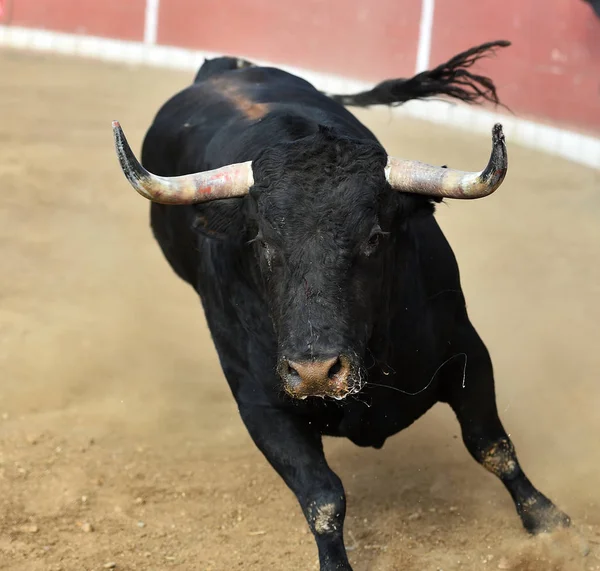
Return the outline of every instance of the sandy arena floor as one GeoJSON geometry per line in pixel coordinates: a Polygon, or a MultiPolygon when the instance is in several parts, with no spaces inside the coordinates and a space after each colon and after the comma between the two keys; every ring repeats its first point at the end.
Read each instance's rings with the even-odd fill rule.
{"type": "MultiPolygon", "coordinates": [[[[0,569],[15,571],[100,571],[113,562],[118,570],[317,570],[316,548],[293,496],[250,442],[224,380],[195,293],[170,271],[148,229],[148,204],[125,183],[114,155],[110,120],[120,119],[136,151],[154,113],[166,98],[192,79],[193,75],[2,50],[0,62],[0,569]]],[[[501,568],[516,571],[600,571],[600,209],[600,173],[508,143],[511,169],[504,187],[488,200],[440,206],[438,216],[458,256],[472,317],[491,350],[497,374],[499,408],[530,479],[572,516],[592,551],[584,558],[572,534],[530,540],[522,530],[508,495],[497,480],[473,462],[462,445],[452,413],[441,405],[379,451],[358,449],[346,441],[327,441],[328,458],[347,486],[348,498],[347,536],[355,571],[478,571],[501,568]]],[[[491,140],[409,120],[392,120],[386,110],[359,114],[373,127],[391,153],[472,170],[486,163],[491,140]]]]}

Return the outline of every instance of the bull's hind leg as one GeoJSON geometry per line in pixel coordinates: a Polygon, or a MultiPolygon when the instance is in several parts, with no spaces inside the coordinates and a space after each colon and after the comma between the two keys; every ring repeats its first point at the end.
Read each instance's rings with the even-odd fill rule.
{"type": "Polygon", "coordinates": [[[447,400],[454,411],[460,424],[464,442],[468,450],[477,462],[500,479],[512,497],[518,513],[526,530],[534,534],[570,525],[570,518],[556,507],[549,499],[535,488],[522,469],[518,461],[515,449],[499,418],[496,405],[492,364],[486,347],[471,324],[467,322],[452,345],[454,352],[467,354],[466,366],[460,358],[455,359],[453,365],[446,370],[445,377],[448,389],[447,400]]]}
{"type": "Polygon", "coordinates": [[[345,493],[340,479],[329,467],[324,456],[320,435],[310,428],[307,422],[294,417],[290,412],[264,406],[240,405],[240,414],[254,442],[296,496],[317,542],[321,571],[352,571],[348,561],[343,539],[343,526],[346,508],[345,493]]]}

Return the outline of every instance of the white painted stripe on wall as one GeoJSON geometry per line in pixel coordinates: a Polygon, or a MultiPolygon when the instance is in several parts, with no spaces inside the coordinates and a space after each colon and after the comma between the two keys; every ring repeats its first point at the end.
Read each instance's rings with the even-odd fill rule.
{"type": "Polygon", "coordinates": [[[435,0],[422,0],[422,5],[418,43],[417,54],[416,69],[415,73],[419,73],[429,68],[433,28],[435,4],[435,0]]]}
{"type": "MultiPolygon", "coordinates": [[[[594,137],[491,111],[476,108],[463,104],[431,100],[427,101],[411,101],[401,106],[393,108],[393,112],[414,117],[435,123],[447,125],[471,132],[489,135],[494,123],[501,122],[508,141],[559,156],[583,165],[600,170],[600,138],[594,137]]],[[[0,26],[0,46],[82,56],[112,61],[196,71],[205,59],[216,57],[220,54],[126,41],[85,36],[7,26],[0,26]]],[[[370,88],[371,84],[338,76],[310,71],[288,66],[278,66],[306,79],[322,91],[333,93],[351,93],[370,88]]],[[[259,64],[270,64],[264,61],[249,58],[259,64]]],[[[237,54],[242,58],[246,54],[237,54]]]]}
{"type": "Polygon", "coordinates": [[[160,0],[146,0],[144,30],[144,44],[156,44],[158,28],[158,20],[160,0]]]}

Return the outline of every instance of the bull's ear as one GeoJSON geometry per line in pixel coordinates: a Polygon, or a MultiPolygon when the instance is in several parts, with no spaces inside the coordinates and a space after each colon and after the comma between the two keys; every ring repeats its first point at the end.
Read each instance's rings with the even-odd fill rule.
{"type": "Polygon", "coordinates": [[[247,233],[247,218],[245,204],[245,200],[238,198],[219,200],[194,206],[194,213],[192,221],[192,229],[197,233],[208,238],[232,241],[243,241],[247,233]]]}

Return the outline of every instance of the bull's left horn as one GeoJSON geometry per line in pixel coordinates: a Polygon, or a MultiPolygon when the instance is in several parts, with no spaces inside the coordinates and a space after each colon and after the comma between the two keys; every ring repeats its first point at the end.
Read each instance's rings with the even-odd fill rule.
{"type": "Polygon", "coordinates": [[[151,201],[164,204],[176,204],[181,205],[199,203],[218,199],[238,197],[248,194],[250,188],[254,183],[251,162],[247,162],[228,165],[212,170],[174,177],[164,177],[155,175],[147,171],[139,162],[134,155],[118,122],[113,120],[113,133],[117,155],[122,169],[127,179],[137,192],[151,201]]]}
{"type": "Polygon", "coordinates": [[[489,162],[485,169],[480,172],[465,172],[452,169],[437,167],[415,161],[405,160],[389,157],[385,171],[386,179],[393,189],[409,193],[414,193],[432,196],[462,199],[473,199],[487,196],[494,192],[502,183],[507,172],[508,160],[504,136],[501,124],[496,124],[492,131],[492,150],[489,162]]]}

